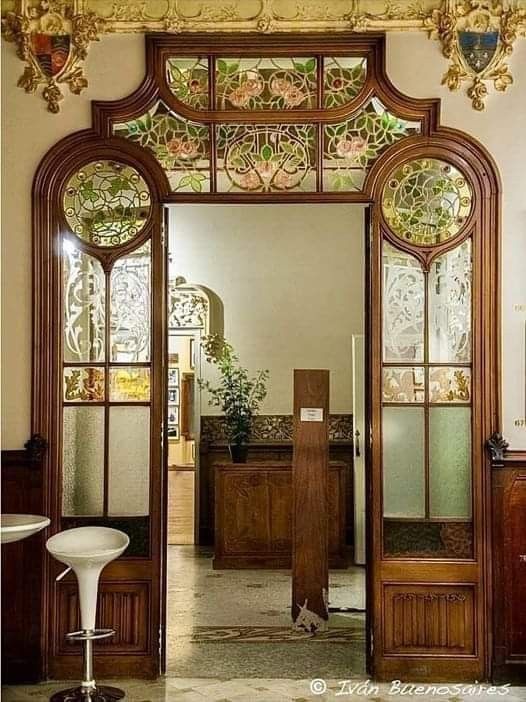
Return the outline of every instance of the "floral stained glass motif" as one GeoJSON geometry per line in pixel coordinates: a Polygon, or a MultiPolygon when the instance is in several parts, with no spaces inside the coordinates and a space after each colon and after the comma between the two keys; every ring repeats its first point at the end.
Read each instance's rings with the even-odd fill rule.
{"type": "Polygon", "coordinates": [[[386,367],[383,371],[383,403],[423,403],[425,399],[425,372],[423,367],[386,367]]]}
{"type": "Polygon", "coordinates": [[[365,83],[366,75],[366,59],[362,57],[324,57],[323,102],[324,108],[332,108],[342,106],[352,101],[358,94],[365,83]]]}
{"type": "Polygon", "coordinates": [[[170,90],[176,98],[186,105],[195,109],[206,109],[209,107],[208,68],[208,62],[207,58],[188,58],[168,58],[166,62],[166,73],[168,84],[170,90]]]}
{"type": "Polygon", "coordinates": [[[138,249],[119,259],[115,264],[111,273],[111,284],[110,303],[111,307],[110,326],[110,360],[115,362],[146,362],[150,360],[151,280],[151,266],[150,243],[149,241],[138,249]]]}
{"type": "Polygon", "coordinates": [[[414,160],[396,168],[387,182],[382,199],[382,207],[385,219],[394,234],[407,241],[420,245],[434,245],[452,238],[460,231],[471,210],[472,204],[472,189],[464,176],[456,167],[437,159],[422,158],[414,160]]]}
{"type": "Polygon", "coordinates": [[[105,372],[103,368],[95,367],[66,367],[64,370],[64,402],[100,402],[104,401],[105,395],[105,372]]]}
{"type": "Polygon", "coordinates": [[[416,258],[407,253],[400,251],[384,241],[383,248],[383,354],[385,362],[410,361],[424,361],[425,280],[421,266],[416,258]]]}
{"type": "Polygon", "coordinates": [[[428,288],[429,308],[429,354],[430,362],[447,363],[467,363],[471,362],[472,314],[472,268],[471,239],[467,239],[457,247],[435,258],[430,265],[428,288]]]}
{"type": "Polygon", "coordinates": [[[208,192],[210,188],[210,149],[209,126],[190,121],[178,116],[160,101],[144,115],[136,119],[114,125],[114,134],[128,139],[150,150],[166,173],[172,190],[178,192],[208,192]]]}
{"type": "Polygon", "coordinates": [[[63,353],[65,362],[83,362],[104,361],[105,348],[105,276],[100,262],[88,254],[76,248],[72,242],[65,240],[63,244],[63,306],[64,310],[63,333],[63,353]]]}
{"type": "Polygon", "coordinates": [[[374,98],[354,116],[341,123],[324,125],[323,185],[324,191],[333,191],[342,190],[346,191],[361,190],[368,170],[374,160],[388,147],[403,138],[420,132],[420,124],[399,118],[389,112],[378,98],[374,98]]]}
{"type": "Polygon", "coordinates": [[[447,367],[430,367],[429,384],[430,402],[435,403],[469,403],[471,399],[471,372],[470,368],[447,367]]]}
{"type": "Polygon", "coordinates": [[[227,110],[238,109],[255,110],[272,110],[317,108],[317,61],[315,57],[305,58],[217,58],[216,63],[216,108],[227,110]]]}
{"type": "Polygon", "coordinates": [[[148,402],[150,399],[150,369],[143,367],[114,367],[110,369],[110,401],[115,402],[148,402]]]}
{"type": "Polygon", "coordinates": [[[112,247],[122,245],[136,237],[145,225],[149,214],[151,201],[149,188],[137,170],[126,164],[108,160],[98,160],[87,164],[70,178],[64,192],[63,203],[66,220],[72,232],[87,243],[102,247],[112,247]]]}
{"type": "Polygon", "coordinates": [[[296,124],[286,125],[249,125],[233,124],[218,126],[216,139],[217,151],[217,190],[225,192],[239,190],[249,192],[269,192],[298,190],[307,191],[316,190],[315,157],[315,128],[311,125],[296,124]]]}

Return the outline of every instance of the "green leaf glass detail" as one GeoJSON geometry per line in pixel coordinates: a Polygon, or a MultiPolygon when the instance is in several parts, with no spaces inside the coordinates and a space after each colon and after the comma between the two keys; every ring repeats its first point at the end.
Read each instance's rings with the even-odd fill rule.
{"type": "Polygon", "coordinates": [[[311,125],[251,125],[230,124],[218,126],[216,134],[217,160],[217,187],[220,192],[238,191],[253,192],[270,192],[309,191],[316,190],[315,158],[315,127],[311,125]]]}
{"type": "Polygon", "coordinates": [[[302,58],[285,58],[220,58],[216,60],[215,69],[216,91],[216,108],[223,110],[269,110],[314,109],[317,105],[317,59],[312,57],[302,58]]]}
{"type": "Polygon", "coordinates": [[[323,106],[326,108],[333,108],[345,105],[352,101],[360,92],[365,83],[366,77],[367,62],[365,58],[361,57],[324,57],[323,82],[323,106]]]}
{"type": "Polygon", "coordinates": [[[420,123],[408,121],[391,114],[377,98],[373,98],[360,112],[343,122],[325,125],[323,129],[324,152],[323,157],[323,191],[358,191],[362,189],[367,173],[375,160],[385,149],[405,137],[420,133],[420,123]]]}
{"type": "Polygon", "coordinates": [[[209,108],[209,95],[208,62],[207,58],[193,57],[195,58],[168,58],[166,62],[166,74],[168,85],[170,90],[176,98],[186,105],[195,109],[204,110],[209,108]]]}
{"type": "Polygon", "coordinates": [[[128,122],[115,124],[113,130],[115,135],[131,140],[149,150],[155,157],[167,175],[172,191],[201,193],[210,191],[210,142],[208,125],[192,122],[177,115],[159,101],[148,113],[128,122]]]}
{"type": "Polygon", "coordinates": [[[470,185],[462,173],[454,166],[438,159],[428,158],[420,158],[404,164],[396,168],[388,180],[382,196],[382,208],[385,219],[393,233],[403,240],[422,246],[431,246],[450,239],[460,232],[472,209],[472,191],[470,185]]]}
{"type": "Polygon", "coordinates": [[[148,218],[151,202],[149,189],[141,175],[132,167],[126,164],[114,161],[101,159],[87,164],[70,178],[64,191],[63,206],[66,220],[72,232],[85,242],[101,247],[112,247],[121,245],[135,238],[143,228],[148,218]]]}

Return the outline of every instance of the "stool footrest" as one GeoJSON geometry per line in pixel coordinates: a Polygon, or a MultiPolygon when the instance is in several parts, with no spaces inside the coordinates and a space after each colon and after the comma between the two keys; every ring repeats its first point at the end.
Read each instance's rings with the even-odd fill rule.
{"type": "Polygon", "coordinates": [[[101,639],[109,637],[115,635],[115,630],[111,629],[94,629],[92,630],[81,630],[69,633],[66,634],[66,638],[70,640],[79,641],[84,641],[101,639]]]}
{"type": "Polygon", "coordinates": [[[54,693],[50,698],[50,702],[113,702],[125,698],[125,692],[121,689],[108,686],[100,685],[87,692],[81,687],[71,688],[54,693]]]}

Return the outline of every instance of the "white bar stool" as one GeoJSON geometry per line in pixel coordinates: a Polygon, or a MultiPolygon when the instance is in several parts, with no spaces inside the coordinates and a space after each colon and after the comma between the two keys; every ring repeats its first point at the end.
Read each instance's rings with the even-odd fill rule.
{"type": "Polygon", "coordinates": [[[57,580],[61,579],[71,568],[74,572],[78,582],[81,619],[81,630],[66,634],[67,639],[84,641],[83,670],[83,679],[80,686],[55,693],[51,698],[51,702],[73,702],[77,700],[84,702],[108,702],[122,698],[126,695],[122,689],[106,686],[96,686],[93,674],[93,640],[110,637],[116,632],[111,629],[95,629],[96,612],[99,576],[104,567],[123,553],[129,544],[129,537],[123,532],[112,528],[89,526],[70,529],[56,534],[47,540],[46,547],[51,555],[68,566],[67,570],[58,576],[57,580]]]}

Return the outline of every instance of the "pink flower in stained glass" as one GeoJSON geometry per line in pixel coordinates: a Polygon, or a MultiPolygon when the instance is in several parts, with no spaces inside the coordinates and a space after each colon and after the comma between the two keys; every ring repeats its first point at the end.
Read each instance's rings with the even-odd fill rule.
{"type": "Polygon", "coordinates": [[[243,83],[241,87],[245,89],[245,90],[251,97],[255,97],[259,95],[262,91],[263,87],[263,83],[258,79],[254,78],[252,79],[248,79],[243,83]]]}
{"type": "Polygon", "coordinates": [[[277,188],[284,189],[288,189],[292,188],[296,183],[298,178],[281,170],[279,170],[274,179],[274,184],[277,188]]]}
{"type": "Polygon", "coordinates": [[[190,139],[186,140],[176,137],[167,142],[166,147],[171,155],[177,158],[192,158],[198,155],[198,146],[196,142],[190,139]]]}
{"type": "Polygon", "coordinates": [[[205,92],[205,84],[200,80],[196,78],[193,78],[189,83],[189,89],[192,94],[200,94],[205,92]]]}
{"type": "Polygon", "coordinates": [[[270,181],[276,170],[276,165],[269,161],[262,161],[257,164],[255,168],[260,175],[264,181],[270,181]]]}
{"type": "Polygon", "coordinates": [[[270,89],[272,94],[278,96],[282,97],[286,97],[289,91],[293,89],[293,85],[291,81],[284,78],[273,78],[270,83],[270,89]]]}
{"type": "Polygon", "coordinates": [[[352,137],[346,137],[339,140],[336,145],[336,152],[339,157],[351,159],[358,157],[364,152],[367,146],[367,141],[361,137],[350,136],[352,137]]]}
{"type": "Polygon", "coordinates": [[[242,188],[249,190],[253,190],[260,186],[260,180],[258,176],[254,171],[251,171],[242,175],[239,179],[239,183],[242,188]]]}
{"type": "Polygon", "coordinates": [[[228,99],[234,106],[240,108],[245,106],[249,100],[251,96],[249,92],[247,92],[243,86],[239,86],[239,87],[235,89],[229,94],[228,99]]]}
{"type": "Polygon", "coordinates": [[[299,89],[295,87],[291,87],[284,95],[286,105],[293,107],[297,106],[302,103],[305,97],[304,92],[299,89]]]}

